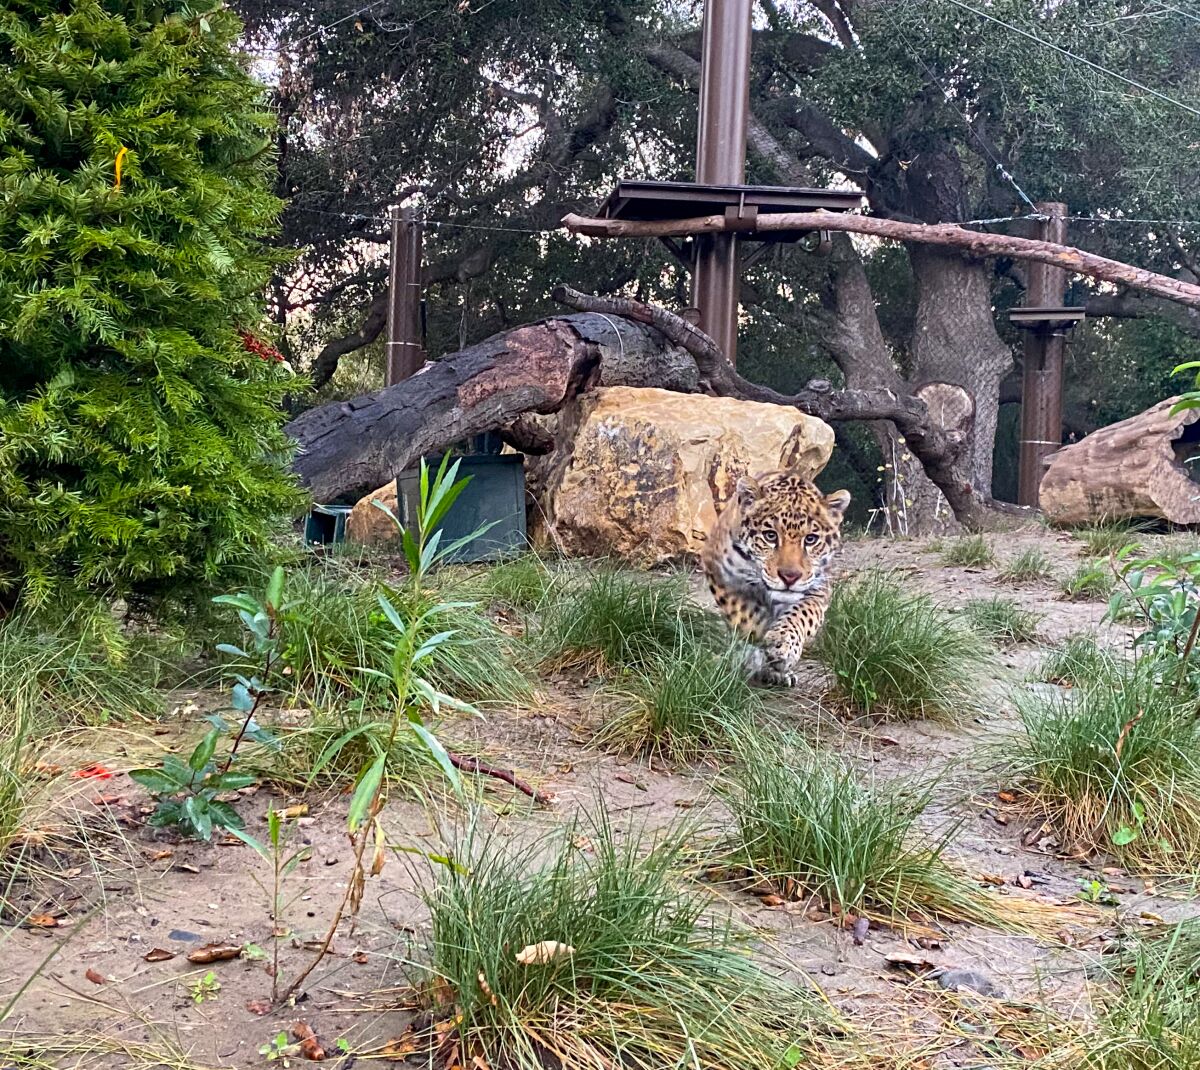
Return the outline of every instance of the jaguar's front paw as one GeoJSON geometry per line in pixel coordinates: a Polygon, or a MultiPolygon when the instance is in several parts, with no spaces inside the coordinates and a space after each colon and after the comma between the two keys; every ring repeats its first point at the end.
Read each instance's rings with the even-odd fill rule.
{"type": "Polygon", "coordinates": [[[794,688],[799,680],[795,672],[779,667],[764,665],[755,672],[752,678],[754,682],[769,686],[788,688],[794,688]]]}

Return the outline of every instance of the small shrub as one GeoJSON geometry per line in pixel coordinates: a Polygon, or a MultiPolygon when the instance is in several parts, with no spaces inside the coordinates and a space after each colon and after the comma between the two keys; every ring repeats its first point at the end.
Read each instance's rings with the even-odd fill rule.
{"type": "Polygon", "coordinates": [[[1008,775],[1025,791],[1030,807],[1050,818],[1066,848],[1093,851],[1109,850],[1127,864],[1151,868],[1188,868],[1200,861],[1200,724],[1194,715],[1194,697],[1163,683],[1160,666],[1146,658],[1065,695],[1031,694],[1017,698],[1023,730],[1005,743],[1000,755],[1008,775]]]}
{"type": "Polygon", "coordinates": [[[944,612],[925,594],[907,590],[893,579],[880,573],[837,587],[816,653],[835,675],[835,691],[851,705],[865,713],[894,718],[950,717],[973,706],[973,684],[986,661],[986,649],[976,634],[944,612]]]}
{"type": "Polygon", "coordinates": [[[1051,577],[1053,570],[1049,558],[1037,548],[1030,548],[1023,551],[1007,563],[999,573],[998,579],[1006,583],[1018,584],[1045,580],[1051,577]]]}
{"type": "Polygon", "coordinates": [[[1035,612],[1023,609],[1012,599],[994,597],[989,599],[977,599],[969,601],[964,608],[968,624],[982,637],[992,642],[1002,645],[1037,642],[1037,629],[1042,616],[1035,612]]]}
{"type": "Polygon", "coordinates": [[[607,569],[568,585],[544,606],[533,644],[541,664],[551,670],[582,669],[595,674],[648,667],[686,643],[714,641],[721,635],[722,623],[689,600],[685,576],[647,576],[607,569]]]}
{"type": "Polygon", "coordinates": [[[1069,601],[1103,601],[1111,595],[1115,582],[1115,578],[1107,562],[1097,561],[1082,562],[1063,582],[1061,588],[1063,596],[1069,601]]]}
{"type": "Polygon", "coordinates": [[[983,535],[975,535],[958,537],[947,541],[941,555],[943,563],[949,566],[986,568],[995,562],[995,556],[990,544],[983,535]]]}
{"type": "Polygon", "coordinates": [[[840,758],[801,745],[789,748],[762,739],[741,748],[741,764],[731,775],[727,798],[735,830],[724,855],[732,865],[768,882],[792,899],[815,894],[829,907],[883,921],[968,920],[1004,928],[1022,928],[1019,901],[1001,901],[952,869],[943,856],[947,841],[921,833],[916,825],[930,797],[930,785],[910,792],[902,786],[865,785],[840,758]]]}
{"type": "Polygon", "coordinates": [[[1085,634],[1076,634],[1068,637],[1065,643],[1045,658],[1036,673],[1036,679],[1043,682],[1073,687],[1084,686],[1104,679],[1118,671],[1121,663],[1110,651],[1101,648],[1093,636],[1085,634]]]}
{"type": "Polygon", "coordinates": [[[714,752],[724,753],[762,707],[757,691],[749,684],[742,649],[734,646],[724,653],[717,653],[688,637],[669,655],[660,657],[647,667],[638,671],[609,692],[619,708],[599,733],[598,742],[631,753],[688,762],[714,752]]]}
{"type": "MultiPolygon", "coordinates": [[[[618,842],[611,827],[602,821],[570,829],[547,847],[542,864],[530,868],[529,852],[473,833],[450,858],[426,896],[431,915],[429,1001],[434,1020],[452,1020],[463,1061],[517,1070],[542,1070],[552,1065],[633,1070],[683,1066],[704,1070],[741,1066],[778,1067],[824,1065],[822,1050],[834,1045],[830,1010],[821,1000],[766,973],[744,954],[739,934],[726,922],[705,915],[712,903],[681,887],[672,875],[682,862],[676,837],[652,844],[636,832],[618,842]]],[[[431,1050],[444,1040],[430,1031],[431,1050]]]]}

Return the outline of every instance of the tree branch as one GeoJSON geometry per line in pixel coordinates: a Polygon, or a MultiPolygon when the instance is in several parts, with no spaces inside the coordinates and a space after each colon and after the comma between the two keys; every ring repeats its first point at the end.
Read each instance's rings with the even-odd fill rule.
{"type": "MultiPolygon", "coordinates": [[[[762,232],[822,230],[864,234],[895,241],[909,241],[954,247],[976,258],[1007,256],[1043,263],[1104,281],[1120,284],[1200,309],[1200,286],[1064,245],[1004,235],[970,231],[953,224],[906,223],[874,217],[822,212],[767,214],[758,217],[753,229],[762,232]]],[[[729,227],[723,214],[682,220],[650,221],[591,218],[568,214],[562,224],[570,231],[597,237],[655,237],[722,233],[729,227]]]]}

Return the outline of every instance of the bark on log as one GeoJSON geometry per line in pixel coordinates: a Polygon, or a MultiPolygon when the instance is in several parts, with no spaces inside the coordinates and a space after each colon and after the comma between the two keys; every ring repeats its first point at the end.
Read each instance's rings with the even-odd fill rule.
{"type": "Polygon", "coordinates": [[[1040,504],[1047,518],[1059,524],[1082,524],[1129,518],[1157,517],[1178,524],[1200,524],[1200,484],[1192,480],[1187,462],[1200,454],[1200,410],[1191,409],[1170,415],[1177,398],[1168,399],[1133,417],[1101,429],[1051,455],[1040,488],[1040,504]]]}
{"type": "Polygon", "coordinates": [[[416,375],[383,390],[344,402],[334,402],[306,411],[285,426],[299,448],[293,467],[319,503],[351,502],[388,482],[420,456],[484,432],[511,425],[526,413],[551,413],[590,385],[651,385],[693,393],[701,388],[693,359],[644,326],[604,316],[585,314],[548,319],[509,331],[424,366],[416,375]]]}
{"type": "MultiPolygon", "coordinates": [[[[967,230],[955,224],[914,224],[874,217],[823,212],[760,214],[751,230],[760,232],[820,230],[866,234],[881,238],[954,247],[976,257],[1011,257],[1045,264],[1145,292],[1200,309],[1200,286],[1087,252],[1074,247],[1030,239],[967,230]]],[[[650,237],[689,236],[723,232],[730,228],[723,214],[679,220],[657,221],[602,219],[569,214],[561,222],[571,232],[598,237],[650,237]]]]}

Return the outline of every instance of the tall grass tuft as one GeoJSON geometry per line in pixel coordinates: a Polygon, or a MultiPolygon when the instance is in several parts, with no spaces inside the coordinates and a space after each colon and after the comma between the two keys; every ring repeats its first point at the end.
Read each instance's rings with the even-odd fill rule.
{"type": "Polygon", "coordinates": [[[929,717],[951,718],[975,707],[974,685],[987,660],[986,647],[975,633],[943,611],[927,595],[907,589],[890,576],[876,573],[836,588],[816,653],[835,676],[835,691],[851,706],[868,714],[897,719],[929,717]]]}
{"type": "Polygon", "coordinates": [[[1051,820],[1067,850],[1110,851],[1124,863],[1137,868],[1183,871],[1200,863],[1200,724],[1195,715],[1195,698],[1164,683],[1157,664],[1147,658],[1099,678],[1067,694],[1024,694],[1017,699],[1022,729],[1000,749],[1001,761],[1010,779],[1024,791],[1030,807],[1051,820]]]}
{"type": "Polygon", "coordinates": [[[636,574],[609,569],[581,577],[559,591],[543,608],[537,632],[532,639],[541,666],[549,670],[584,670],[594,674],[649,667],[685,643],[715,643],[722,634],[720,621],[688,599],[686,576],[679,575],[666,577],[636,574]]]}
{"type": "Polygon", "coordinates": [[[1068,637],[1062,646],[1048,654],[1036,671],[1036,680],[1071,687],[1079,687],[1105,678],[1119,671],[1121,662],[1112,652],[1100,646],[1093,635],[1078,633],[1068,637]]]}
{"type": "Polygon", "coordinates": [[[982,534],[967,536],[961,536],[947,541],[941,552],[942,562],[949,566],[985,568],[995,563],[995,556],[991,545],[982,534]]]}
{"type": "Polygon", "coordinates": [[[1106,561],[1090,560],[1082,563],[1068,576],[1063,580],[1060,589],[1065,599],[1072,601],[1105,601],[1111,594],[1116,582],[1111,567],[1106,561]]]}
{"type": "Polygon", "coordinates": [[[1053,570],[1050,560],[1042,551],[1036,548],[1028,548],[1009,561],[1000,571],[997,578],[1003,582],[1013,584],[1028,583],[1045,580],[1051,577],[1053,570]]]}
{"type": "Polygon", "coordinates": [[[735,646],[719,654],[691,636],[681,636],[676,648],[614,686],[607,692],[616,709],[600,731],[597,742],[627,753],[687,763],[705,756],[727,754],[732,744],[762,709],[761,699],[748,680],[743,652],[735,646]]]}
{"type": "Polygon", "coordinates": [[[561,576],[536,554],[529,553],[491,566],[477,576],[469,589],[476,588],[484,600],[523,612],[529,612],[538,609],[561,581],[561,576]]]}
{"type": "Polygon", "coordinates": [[[540,864],[531,865],[528,852],[475,832],[452,857],[426,896],[432,918],[428,958],[434,980],[428,989],[434,1019],[454,1021],[460,1063],[529,1070],[566,1066],[630,1070],[671,1067],[717,1070],[737,1066],[785,1067],[830,1065],[828,1049],[850,1045],[832,1039],[833,1013],[818,997],[767,974],[744,953],[739,935],[726,920],[707,914],[713,903],[680,886],[673,875],[682,862],[678,837],[651,843],[637,832],[619,841],[610,825],[603,820],[569,829],[545,848],[540,864]]]}
{"type": "Polygon", "coordinates": [[[741,766],[731,773],[726,796],[735,829],[724,854],[729,863],[767,881],[791,898],[815,895],[829,908],[891,923],[959,920],[1027,932],[1032,924],[1019,900],[1000,899],[952,868],[943,856],[949,836],[933,837],[919,831],[918,821],[929,800],[932,784],[914,790],[864,783],[841,758],[802,745],[786,746],[762,739],[743,746],[741,766]]]}
{"type": "Polygon", "coordinates": [[[1127,521],[1109,521],[1077,528],[1071,534],[1083,543],[1083,552],[1090,557],[1108,557],[1135,541],[1134,534],[1145,530],[1145,525],[1127,521]]]}
{"type": "Polygon", "coordinates": [[[999,645],[1010,645],[1036,642],[1041,615],[1033,611],[1024,609],[1013,599],[994,597],[983,599],[973,599],[964,605],[965,616],[971,628],[983,638],[999,645]]]}

